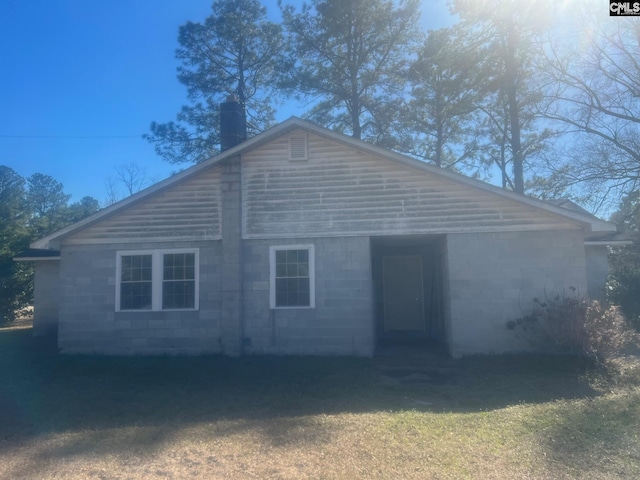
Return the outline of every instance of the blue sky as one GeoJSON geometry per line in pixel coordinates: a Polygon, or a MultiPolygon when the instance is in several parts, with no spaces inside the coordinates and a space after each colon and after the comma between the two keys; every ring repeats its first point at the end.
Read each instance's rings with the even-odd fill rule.
{"type": "MultiPolygon", "coordinates": [[[[115,174],[114,167],[134,162],[145,169],[159,181],[177,169],[156,155],[151,144],[140,137],[148,132],[150,121],[166,122],[173,119],[186,100],[186,91],[176,78],[177,63],[174,56],[179,26],[188,21],[203,21],[210,12],[211,0],[114,0],[107,2],[88,0],[3,0],[0,18],[0,58],[3,64],[0,79],[0,164],[9,166],[24,178],[36,172],[50,175],[63,184],[74,202],[89,194],[102,202],[106,196],[104,179],[115,174]]],[[[444,0],[422,0],[424,28],[437,28],[450,21],[444,0]]],[[[279,111],[278,120],[303,113],[293,103],[279,111]]],[[[279,17],[276,0],[263,1],[271,17],[279,17]]]]}

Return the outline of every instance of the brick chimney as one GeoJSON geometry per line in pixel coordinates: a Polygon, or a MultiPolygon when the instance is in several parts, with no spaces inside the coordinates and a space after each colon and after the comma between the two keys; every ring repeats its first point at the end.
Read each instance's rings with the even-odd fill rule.
{"type": "Polygon", "coordinates": [[[220,129],[221,151],[224,151],[233,147],[246,140],[247,138],[246,117],[244,107],[240,103],[235,95],[228,95],[226,101],[220,104],[220,129]]]}

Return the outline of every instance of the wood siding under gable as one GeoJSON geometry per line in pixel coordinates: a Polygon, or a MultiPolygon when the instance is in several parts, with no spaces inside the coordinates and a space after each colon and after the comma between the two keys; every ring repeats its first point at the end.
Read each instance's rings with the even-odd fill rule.
{"type": "Polygon", "coordinates": [[[243,238],[272,238],[295,237],[414,234],[539,230],[576,229],[578,225],[560,217],[429,173],[419,169],[383,158],[379,158],[318,136],[308,134],[308,161],[289,161],[287,134],[243,155],[243,238]]]}
{"type": "Polygon", "coordinates": [[[132,205],[65,240],[64,244],[130,243],[134,241],[217,240],[221,239],[221,166],[215,166],[191,178],[171,186],[164,190],[137,204],[132,205]]]}

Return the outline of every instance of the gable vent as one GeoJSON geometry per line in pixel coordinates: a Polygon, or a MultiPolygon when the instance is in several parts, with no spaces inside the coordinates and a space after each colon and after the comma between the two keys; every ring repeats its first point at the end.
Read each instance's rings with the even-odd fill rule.
{"type": "Polygon", "coordinates": [[[289,138],[289,160],[307,160],[307,135],[290,135],[289,138]]]}

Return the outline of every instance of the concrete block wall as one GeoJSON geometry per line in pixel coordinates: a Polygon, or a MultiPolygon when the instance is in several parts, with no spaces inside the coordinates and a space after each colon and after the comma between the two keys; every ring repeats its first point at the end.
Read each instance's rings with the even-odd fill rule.
{"type": "Polygon", "coordinates": [[[222,221],[221,258],[221,277],[223,281],[218,285],[211,285],[210,288],[220,288],[222,292],[220,323],[221,343],[222,353],[235,356],[241,353],[243,303],[242,294],[242,252],[241,201],[241,168],[240,157],[229,159],[224,165],[221,179],[222,199],[222,221]]]}
{"type": "Polygon", "coordinates": [[[590,298],[600,300],[604,298],[604,288],[609,274],[608,253],[608,247],[605,245],[590,245],[585,247],[587,274],[587,294],[590,298]]]}
{"type": "Polygon", "coordinates": [[[567,292],[572,286],[581,294],[586,294],[586,266],[584,242],[581,231],[566,230],[562,231],[542,231],[464,234],[451,234],[447,236],[447,269],[449,300],[449,343],[451,354],[455,356],[478,353],[501,353],[527,349],[528,344],[516,341],[513,331],[506,329],[506,321],[514,320],[531,311],[533,299],[567,292]]]}
{"type": "Polygon", "coordinates": [[[34,291],[34,309],[33,332],[33,336],[46,336],[57,334],[58,324],[59,294],[59,260],[37,260],[35,264],[34,291]]]}
{"type": "Polygon", "coordinates": [[[259,240],[245,240],[244,245],[244,353],[339,355],[372,356],[374,349],[374,331],[373,294],[369,237],[336,237],[330,238],[259,240]],[[315,308],[270,309],[269,298],[269,246],[313,244],[315,252],[315,308]]]}
{"type": "Polygon", "coordinates": [[[61,253],[58,345],[62,352],[71,353],[128,354],[186,354],[217,353],[221,351],[221,343],[219,327],[221,304],[221,247],[219,241],[209,242],[177,242],[101,245],[63,246],[61,253]],[[118,250],[136,250],[182,248],[199,248],[200,274],[199,309],[194,311],[116,312],[115,303],[116,277],[116,255],[118,250]]]}

